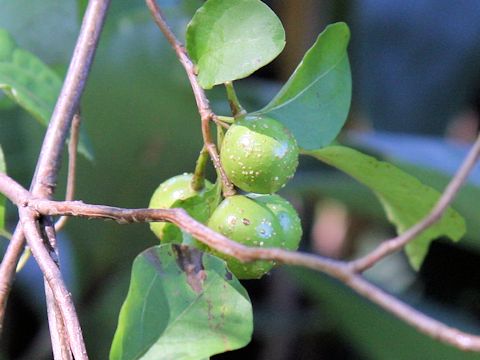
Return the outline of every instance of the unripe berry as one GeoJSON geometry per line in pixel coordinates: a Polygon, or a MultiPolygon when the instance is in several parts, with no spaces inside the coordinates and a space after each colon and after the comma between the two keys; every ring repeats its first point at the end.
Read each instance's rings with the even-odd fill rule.
{"type": "MultiPolygon", "coordinates": [[[[301,236],[301,230],[298,217],[294,209],[283,199],[276,195],[266,195],[250,194],[246,196],[238,195],[229,197],[224,200],[213,213],[208,222],[209,227],[235,241],[248,246],[263,247],[279,247],[293,249],[297,247],[301,236]]],[[[274,266],[274,261],[256,261],[248,263],[242,263],[233,257],[213,251],[214,254],[226,260],[229,268],[238,279],[251,279],[260,278],[274,266]]]]}
{"type": "Polygon", "coordinates": [[[276,194],[270,195],[248,194],[250,198],[258,202],[264,203],[274,215],[282,228],[283,232],[282,240],[280,247],[289,250],[294,251],[298,249],[302,234],[301,221],[296,211],[288,201],[276,194]]]}
{"type": "MultiPolygon", "coordinates": [[[[167,209],[172,207],[177,200],[186,200],[194,196],[205,197],[206,192],[214,186],[209,181],[205,180],[205,185],[203,189],[199,191],[195,191],[191,186],[193,174],[181,174],[173,177],[160,184],[153,194],[149,204],[149,208],[163,208],[167,209]]],[[[160,239],[162,243],[167,242],[182,242],[181,230],[176,226],[167,222],[153,222],[149,224],[153,233],[160,239]]],[[[195,214],[189,213],[201,222],[206,222],[210,215],[210,206],[205,198],[205,206],[197,206],[195,214]]],[[[187,212],[191,209],[186,208],[187,212]]]]}
{"type": "Polygon", "coordinates": [[[284,186],[289,179],[293,176],[297,167],[299,150],[295,139],[288,129],[279,122],[269,117],[247,116],[238,120],[227,129],[222,145],[221,154],[221,162],[228,177],[236,186],[245,191],[254,193],[269,194],[274,193],[284,186]]]}

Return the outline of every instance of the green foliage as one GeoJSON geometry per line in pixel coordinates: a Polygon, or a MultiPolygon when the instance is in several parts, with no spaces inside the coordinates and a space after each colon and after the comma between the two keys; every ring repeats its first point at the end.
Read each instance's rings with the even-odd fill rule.
{"type": "Polygon", "coordinates": [[[285,35],[283,27],[280,21],[272,10],[260,0],[208,0],[195,14],[187,29],[186,44],[189,55],[198,67],[198,78],[202,87],[208,89],[215,85],[246,77],[271,61],[280,53],[285,44],[285,35]]]}
{"type": "MultiPolygon", "coordinates": [[[[5,30],[0,28],[0,87],[8,97],[17,103],[37,119],[42,125],[47,126],[51,116],[62,85],[60,77],[36,56],[25,50],[18,47],[12,36],[5,30]]],[[[79,151],[91,160],[92,158],[92,153],[84,134],[82,134],[79,151]]]]}
{"type": "MultiPolygon", "coordinates": [[[[467,232],[464,239],[462,239],[462,243],[468,243],[469,246],[480,247],[477,237],[480,232],[480,223],[478,220],[478,200],[480,197],[480,187],[466,182],[461,188],[452,203],[452,207],[456,209],[465,219],[467,232]]],[[[413,175],[421,181],[439,191],[444,191],[451,179],[451,177],[434,170],[395,161],[391,161],[397,166],[413,175]]]]}
{"type": "MultiPolygon", "coordinates": [[[[437,191],[428,186],[424,185],[414,177],[400,170],[387,162],[383,162],[352,149],[341,146],[332,146],[317,150],[304,153],[310,155],[348,174],[371,189],[380,200],[390,221],[395,225],[400,234],[418,222],[428,214],[437,201],[440,195],[437,191]]],[[[446,236],[455,241],[459,240],[466,230],[464,219],[454,210],[449,207],[440,221],[426,230],[407,245],[406,251],[412,266],[418,269],[427,253],[431,241],[441,236],[446,236]]]]}
{"type": "Polygon", "coordinates": [[[18,48],[14,40],[6,30],[0,29],[0,88],[4,90],[7,95],[28,111],[45,126],[47,125],[60,90],[61,86],[61,81],[58,76],[46,65],[34,55],[25,50],[18,48]]]}
{"type": "MultiPolygon", "coordinates": [[[[5,204],[6,200],[4,196],[0,193],[0,232],[4,229],[5,221],[5,204]]],[[[6,165],[4,156],[1,145],[0,148],[0,173],[6,173],[6,165]]]]}
{"type": "Polygon", "coordinates": [[[281,122],[292,131],[300,147],[309,150],[321,148],[331,143],[337,136],[344,124],[348,114],[351,98],[351,77],[347,51],[350,34],[348,26],[344,23],[337,23],[329,26],[321,33],[315,43],[307,52],[299,65],[288,81],[270,103],[265,107],[257,112],[274,118],[281,122]]]}
{"type": "Polygon", "coordinates": [[[128,294],[119,316],[119,324],[113,342],[110,354],[110,360],[151,359],[166,359],[193,360],[206,358],[214,354],[242,347],[250,341],[252,330],[252,314],[251,303],[245,290],[226,268],[224,262],[214,257],[185,246],[169,245],[161,245],[146,250],[137,257],[133,265],[131,282],[128,294]]]}

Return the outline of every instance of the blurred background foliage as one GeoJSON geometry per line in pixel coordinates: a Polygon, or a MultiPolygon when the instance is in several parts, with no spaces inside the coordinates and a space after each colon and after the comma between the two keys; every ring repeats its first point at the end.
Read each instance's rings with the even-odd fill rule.
{"type": "MultiPolygon", "coordinates": [[[[348,126],[340,140],[392,161],[441,191],[477,133],[479,108],[480,23],[475,20],[480,4],[475,0],[456,2],[433,0],[412,1],[370,0],[361,2],[324,0],[266,1],[284,22],[288,43],[281,56],[250,79],[238,81],[238,93],[246,108],[254,111],[268,102],[294,69],[305,52],[328,22],[346,20],[352,28],[350,55],[354,77],[354,99],[348,126]]],[[[200,123],[186,76],[140,0],[125,2],[113,1],[82,104],[83,123],[96,153],[94,162],[79,159],[76,198],[87,202],[128,207],[146,207],[155,187],[166,178],[192,170],[201,145],[200,123]]],[[[477,357],[434,342],[354,294],[335,281],[305,270],[280,268],[260,281],[245,281],[253,302],[255,318],[255,338],[247,348],[215,357],[219,359],[251,358],[262,359],[468,359],[477,357]]],[[[126,295],[132,260],[142,250],[158,242],[145,224],[124,226],[109,222],[72,219],[60,236],[61,263],[78,307],[91,359],[106,359],[122,301],[126,295]]],[[[429,314],[468,331],[479,331],[480,310],[479,227],[480,172],[476,169],[454,206],[467,219],[468,235],[457,245],[437,240],[418,274],[411,270],[402,254],[394,255],[366,273],[371,280],[429,314]]],[[[341,258],[358,256],[393,234],[374,195],[348,178],[309,159],[302,160],[299,173],[283,192],[301,212],[304,229],[303,249],[341,258]]],[[[87,1],[46,0],[41,2],[0,0],[0,26],[11,32],[20,46],[34,53],[64,76],[87,1]]],[[[0,359],[46,359],[51,357],[41,277],[33,260],[18,276],[9,304],[5,332],[1,339],[0,359]]],[[[45,129],[28,115],[0,95],[0,138],[10,175],[28,187],[45,129]]],[[[160,0],[175,32],[181,37],[188,22],[201,0],[160,0]]],[[[218,113],[228,114],[223,88],[208,91],[214,108],[218,113]]],[[[13,228],[17,218],[13,207],[8,210],[8,225],[13,228]]],[[[63,198],[65,175],[63,171],[56,197],[63,198]]]]}

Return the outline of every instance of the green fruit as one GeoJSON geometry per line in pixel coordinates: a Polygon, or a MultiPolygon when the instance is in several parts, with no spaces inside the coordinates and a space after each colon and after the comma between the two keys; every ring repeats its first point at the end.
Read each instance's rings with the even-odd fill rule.
{"type": "Polygon", "coordinates": [[[248,197],[258,202],[264,203],[274,215],[282,228],[283,232],[281,247],[288,250],[294,251],[298,249],[302,234],[301,221],[296,211],[288,201],[276,194],[270,195],[248,194],[248,197]]]}
{"type": "Polygon", "coordinates": [[[298,164],[298,158],[299,150],[295,139],[286,127],[272,118],[255,116],[248,116],[238,120],[232,124],[226,133],[222,144],[221,161],[228,178],[239,188],[248,192],[267,194],[274,193],[284,186],[289,179],[293,177],[298,164]]]}
{"type": "MultiPolygon", "coordinates": [[[[211,214],[212,203],[210,197],[210,191],[214,186],[205,179],[205,187],[200,191],[196,191],[192,189],[191,185],[193,174],[182,174],[171,178],[160,184],[153,194],[149,204],[149,208],[166,209],[174,207],[184,208],[192,217],[201,222],[206,222],[211,214]]],[[[151,222],[150,228],[163,244],[168,242],[182,243],[183,239],[181,230],[176,226],[167,222],[151,222]]]]}
{"type": "MultiPolygon", "coordinates": [[[[265,247],[280,247],[287,248],[299,243],[301,234],[301,229],[297,227],[299,223],[299,219],[291,205],[277,195],[266,195],[250,194],[246,196],[238,195],[229,197],[224,200],[213,213],[208,222],[209,227],[235,241],[248,246],[265,247]],[[287,235],[295,238],[288,239],[287,235]],[[289,221],[284,220],[291,217],[289,221]]],[[[229,268],[238,279],[254,279],[262,277],[276,264],[272,261],[256,261],[248,263],[242,263],[233,257],[213,251],[214,254],[226,260],[229,268]]]]}

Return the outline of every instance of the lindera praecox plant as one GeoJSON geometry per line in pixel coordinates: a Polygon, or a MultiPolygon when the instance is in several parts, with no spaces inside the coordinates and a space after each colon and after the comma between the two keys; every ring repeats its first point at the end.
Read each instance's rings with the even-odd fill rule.
{"type": "MultiPolygon", "coordinates": [[[[480,150],[479,141],[437,205],[440,194],[394,166],[334,142],[346,120],[351,100],[351,78],[347,50],[350,34],[346,23],[329,25],[318,37],[290,78],[263,108],[245,110],[238,99],[233,83],[248,76],[277,57],[285,45],[285,31],[275,13],[260,0],[206,0],[187,25],[185,47],[176,39],[154,0],[146,0],[155,21],[172,46],[188,75],[200,115],[203,144],[197,163],[180,175],[167,179],[159,179],[147,209],[125,209],[67,201],[55,201],[48,198],[58,173],[61,142],[67,135],[69,118],[76,111],[107,7],[107,1],[91,0],[85,16],[90,18],[78,43],[79,47],[67,77],[69,84],[83,76],[83,80],[71,88],[65,87],[58,100],[64,109],[63,120],[51,119],[58,134],[47,133],[40,169],[34,182],[33,192],[28,191],[6,175],[5,161],[0,147],[0,189],[20,210],[20,225],[53,293],[47,301],[50,310],[59,308],[64,321],[53,336],[55,358],[70,350],[78,360],[87,358],[75,309],[47,242],[52,238],[51,226],[43,217],[64,215],[114,219],[121,223],[148,222],[160,245],[149,248],[137,256],[133,264],[129,290],[121,310],[110,353],[111,360],[154,359],[204,359],[216,354],[245,346],[250,341],[253,329],[252,306],[248,295],[238,279],[259,279],[281,263],[293,264],[328,274],[425,333],[462,349],[480,350],[480,339],[442,324],[409,307],[367,281],[361,273],[392,252],[405,248],[410,264],[417,269],[424,259],[431,241],[442,235],[458,241],[466,231],[463,218],[448,205],[470,170],[480,150]],[[373,191],[387,211],[388,217],[401,235],[386,242],[362,258],[348,262],[296,252],[302,235],[302,223],[293,205],[276,193],[296,174],[299,155],[310,156],[349,175],[373,191]],[[210,107],[205,90],[224,85],[232,113],[216,115],[210,107]],[[205,169],[211,159],[217,175],[215,181],[205,179],[205,169]],[[215,126],[217,137],[211,133],[215,126]]],[[[61,86],[61,79],[35,56],[19,48],[9,33],[0,28],[0,87],[12,101],[29,112],[43,124],[47,124],[61,86]]],[[[0,304],[5,304],[14,271],[1,277],[0,304]]],[[[0,195],[0,234],[4,233],[5,198],[0,195]]],[[[1,270],[18,261],[5,255],[1,270]]],[[[91,157],[83,138],[78,149],[91,157]]],[[[4,313],[4,305],[0,310],[0,326],[4,313]]]]}

